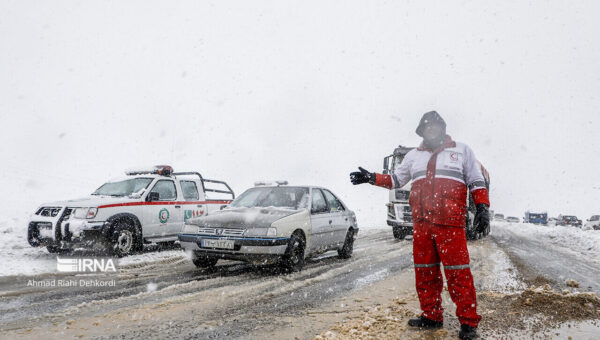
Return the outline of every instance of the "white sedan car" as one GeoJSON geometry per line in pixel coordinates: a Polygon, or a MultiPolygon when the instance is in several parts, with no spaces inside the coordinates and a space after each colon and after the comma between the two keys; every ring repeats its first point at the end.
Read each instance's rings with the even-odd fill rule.
{"type": "Polygon", "coordinates": [[[197,267],[204,268],[214,267],[219,259],[241,260],[257,264],[279,263],[287,271],[301,271],[305,258],[331,250],[337,250],[339,258],[351,258],[354,241],[358,231],[355,214],[335,195],[329,189],[307,186],[257,186],[244,192],[227,207],[208,216],[189,219],[179,237],[182,248],[192,253],[193,262],[197,267]]]}

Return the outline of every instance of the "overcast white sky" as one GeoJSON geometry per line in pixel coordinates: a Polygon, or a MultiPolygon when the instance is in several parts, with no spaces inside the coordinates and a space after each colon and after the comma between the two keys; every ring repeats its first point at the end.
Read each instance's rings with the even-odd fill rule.
{"type": "Polygon", "coordinates": [[[547,210],[552,215],[571,212],[584,219],[600,212],[600,34],[599,1],[362,1],[0,1],[0,154],[2,162],[0,219],[10,219],[28,213],[44,201],[73,198],[88,194],[110,177],[120,176],[124,169],[143,164],[171,164],[177,171],[198,170],[207,176],[229,181],[238,194],[260,179],[287,179],[292,184],[314,184],[331,188],[357,213],[361,226],[385,225],[386,190],[365,185],[354,188],[347,176],[358,165],[381,172],[382,158],[400,144],[415,146],[420,142],[414,131],[422,113],[435,109],[446,119],[450,136],[470,145],[492,176],[492,209],[520,217],[526,209],[547,210]]]}

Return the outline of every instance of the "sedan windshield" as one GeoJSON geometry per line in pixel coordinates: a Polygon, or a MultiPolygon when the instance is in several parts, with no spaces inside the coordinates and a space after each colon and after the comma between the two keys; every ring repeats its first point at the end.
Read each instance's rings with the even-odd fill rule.
{"type": "Polygon", "coordinates": [[[134,193],[138,193],[143,189],[147,188],[150,183],[152,182],[153,178],[134,178],[115,182],[108,182],[104,184],[95,191],[92,195],[121,196],[128,196],[134,193]]]}
{"type": "Polygon", "coordinates": [[[243,193],[231,203],[230,207],[278,207],[294,209],[298,209],[307,208],[308,198],[308,188],[298,187],[257,187],[248,190],[243,193]]]}

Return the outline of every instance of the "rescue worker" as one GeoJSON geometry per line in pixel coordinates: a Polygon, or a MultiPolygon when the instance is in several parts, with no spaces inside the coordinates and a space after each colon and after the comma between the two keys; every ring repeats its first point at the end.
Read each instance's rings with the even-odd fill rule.
{"type": "Polygon", "coordinates": [[[489,225],[489,198],[481,168],[473,152],[467,145],[453,141],[446,133],[446,123],[435,110],[424,114],[415,132],[424,140],[419,147],[408,152],[402,162],[390,175],[373,173],[359,167],[360,171],[349,174],[353,185],[368,183],[390,189],[399,188],[413,180],[409,201],[412,210],[413,222],[413,253],[417,291],[422,312],[420,317],[408,321],[409,326],[421,328],[439,328],[443,326],[443,311],[441,294],[443,287],[443,280],[439,264],[443,264],[450,296],[457,307],[456,314],[461,325],[459,335],[460,339],[472,339],[476,337],[476,329],[481,319],[476,310],[476,294],[470,269],[465,230],[465,225],[467,210],[467,190],[470,190],[477,208],[474,222],[479,232],[483,232],[489,225]]]}

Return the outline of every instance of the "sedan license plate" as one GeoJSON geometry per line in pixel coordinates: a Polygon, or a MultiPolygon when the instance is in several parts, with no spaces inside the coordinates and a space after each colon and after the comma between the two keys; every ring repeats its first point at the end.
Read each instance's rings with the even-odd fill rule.
{"type": "Polygon", "coordinates": [[[233,240],[217,240],[205,239],[201,241],[201,246],[207,248],[231,249],[234,249],[234,245],[235,245],[233,240]]]}

